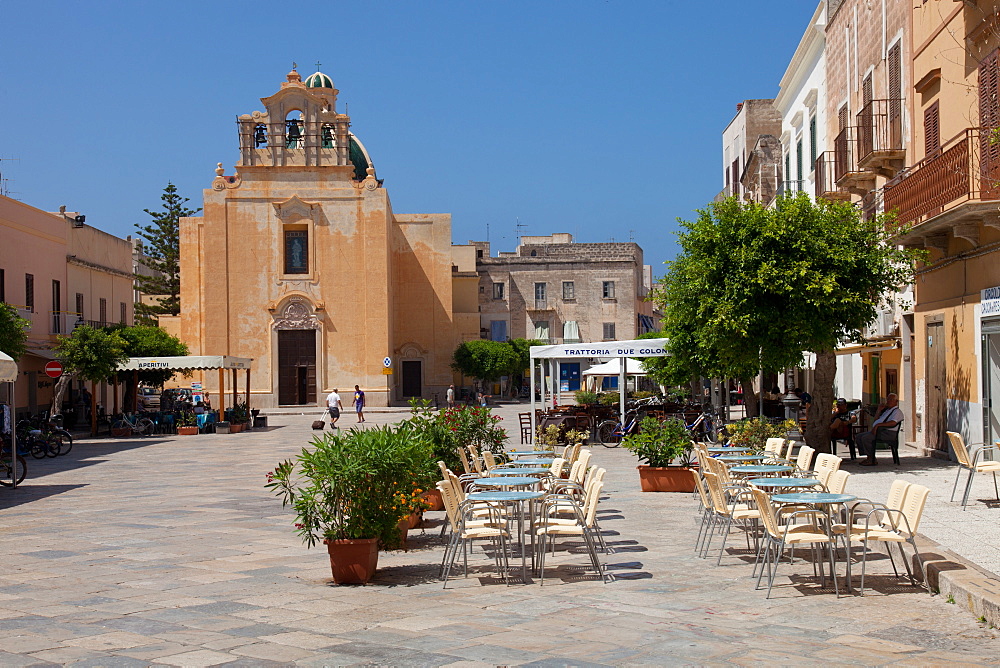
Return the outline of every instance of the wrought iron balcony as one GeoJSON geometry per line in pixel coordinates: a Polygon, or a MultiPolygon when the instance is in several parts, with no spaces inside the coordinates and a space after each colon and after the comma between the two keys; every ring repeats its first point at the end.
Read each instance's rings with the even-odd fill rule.
{"type": "Polygon", "coordinates": [[[872,188],[874,184],[875,177],[874,173],[866,171],[859,167],[857,161],[858,145],[855,127],[850,126],[843,129],[837,136],[834,142],[835,165],[835,181],[836,185],[849,191],[855,191],[860,194],[872,188]]]}
{"type": "Polygon", "coordinates": [[[84,323],[79,314],[74,312],[54,311],[49,311],[49,317],[50,329],[49,333],[55,335],[69,335],[78,326],[84,323]]]}
{"type": "Polygon", "coordinates": [[[944,143],[939,150],[904,171],[884,187],[884,202],[886,211],[895,210],[900,224],[918,224],[966,203],[994,202],[1000,199],[1000,146],[991,142],[991,129],[968,128],[944,143]]]}
{"type": "Polygon", "coordinates": [[[804,180],[789,180],[787,181],[783,181],[778,183],[776,191],[776,197],[780,197],[785,194],[794,194],[803,191],[805,182],[804,180]]]}
{"type": "Polygon", "coordinates": [[[843,189],[838,187],[835,181],[836,165],[836,157],[834,151],[826,151],[819,155],[815,164],[815,195],[817,199],[821,198],[829,200],[844,201],[850,200],[850,193],[843,189]]]}
{"type": "Polygon", "coordinates": [[[902,115],[903,99],[883,99],[870,101],[856,116],[857,164],[860,169],[871,169],[884,176],[892,177],[902,168],[906,153],[903,144],[902,115]]]}

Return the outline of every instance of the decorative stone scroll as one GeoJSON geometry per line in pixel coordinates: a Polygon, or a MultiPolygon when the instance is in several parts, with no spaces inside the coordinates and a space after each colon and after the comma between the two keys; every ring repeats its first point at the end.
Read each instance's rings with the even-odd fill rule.
{"type": "Polygon", "coordinates": [[[302,299],[292,298],[274,318],[273,328],[277,330],[296,330],[321,329],[322,325],[318,317],[306,301],[302,299]]]}

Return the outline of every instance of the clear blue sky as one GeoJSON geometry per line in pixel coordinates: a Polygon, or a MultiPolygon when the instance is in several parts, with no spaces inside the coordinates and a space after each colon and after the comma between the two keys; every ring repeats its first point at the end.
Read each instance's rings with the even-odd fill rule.
{"type": "Polygon", "coordinates": [[[310,2],[258,4],[233,2],[31,2],[4,0],[0,47],[0,159],[0,168],[11,196],[48,211],[63,205],[86,214],[88,223],[123,237],[148,218],[141,209],[158,207],[162,189],[170,180],[198,207],[220,160],[230,174],[239,154],[235,116],[262,108],[259,98],[273,94],[295,60],[306,77],[320,60],[352,116],[352,129],[366,145],[398,213],[451,212],[455,243],[490,238],[495,252],[515,247],[515,221],[520,219],[523,234],[573,233],[577,241],[636,240],[658,276],[675,250],[676,217],[688,218],[720,190],[720,135],[741,99],[771,97],[816,5],[810,0],[752,2],[604,1],[599,0],[310,2]]]}

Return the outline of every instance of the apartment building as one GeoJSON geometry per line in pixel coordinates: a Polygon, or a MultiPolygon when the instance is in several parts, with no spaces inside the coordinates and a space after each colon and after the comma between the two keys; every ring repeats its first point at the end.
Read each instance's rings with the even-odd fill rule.
{"type": "MultiPolygon", "coordinates": [[[[652,281],[652,269],[643,263],[643,249],[634,242],[575,243],[571,234],[558,233],[547,236],[522,236],[516,250],[491,256],[489,242],[471,241],[476,250],[476,266],[479,282],[480,337],[500,341],[516,338],[538,339],[550,343],[570,343],[627,339],[658,328],[658,321],[654,319],[653,304],[646,300],[652,281]]],[[[561,364],[561,380],[567,381],[569,390],[579,389],[581,364],[561,364]]]]}
{"type": "Polygon", "coordinates": [[[782,168],[780,139],[782,126],[781,115],[775,107],[772,99],[749,99],[737,104],[735,116],[723,132],[723,189],[716,197],[716,201],[731,196],[768,203],[778,194],[784,179],[782,168]]]}
{"type": "MultiPolygon", "coordinates": [[[[55,357],[53,349],[59,335],[68,335],[80,322],[98,326],[119,322],[131,324],[133,315],[132,243],[87,225],[83,216],[74,212],[48,213],[7,197],[0,196],[0,234],[5,242],[0,247],[0,300],[14,306],[29,323],[27,353],[19,362],[20,377],[16,385],[15,407],[17,412],[34,412],[49,407],[55,382],[43,373],[44,365],[55,357]]],[[[97,400],[107,405],[106,388],[101,388],[97,400]]]]}
{"type": "Polygon", "coordinates": [[[930,0],[912,4],[912,27],[907,52],[913,55],[903,70],[913,79],[907,108],[913,121],[906,134],[912,148],[904,170],[884,187],[884,208],[897,211],[902,228],[897,240],[904,245],[922,248],[929,253],[928,261],[918,268],[914,285],[913,305],[904,334],[910,343],[913,392],[917,399],[908,416],[915,428],[914,443],[927,453],[946,455],[948,448],[945,430],[961,431],[969,442],[992,442],[1000,438],[1000,147],[996,135],[1000,123],[999,2],[930,0]]]}

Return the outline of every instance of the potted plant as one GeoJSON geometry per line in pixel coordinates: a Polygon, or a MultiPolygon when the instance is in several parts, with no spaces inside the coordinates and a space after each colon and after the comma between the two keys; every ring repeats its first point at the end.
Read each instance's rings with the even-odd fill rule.
{"type": "Polygon", "coordinates": [[[232,433],[238,433],[244,429],[249,419],[249,413],[247,409],[247,405],[244,403],[237,402],[230,411],[230,420],[231,426],[230,428],[232,433]]]}
{"type": "Polygon", "coordinates": [[[378,549],[394,549],[401,546],[403,537],[398,523],[424,507],[417,490],[425,489],[433,481],[436,465],[432,460],[433,447],[426,437],[406,422],[396,426],[386,426],[373,429],[326,433],[312,440],[312,449],[304,448],[295,461],[287,460],[279,464],[268,476],[267,487],[296,511],[295,530],[310,548],[320,541],[327,546],[334,581],[338,584],[364,584],[371,579],[377,565],[378,549]]]}
{"type": "Polygon", "coordinates": [[[640,421],[638,433],[629,434],[622,442],[622,446],[635,454],[643,464],[637,467],[639,472],[642,491],[685,492],[694,492],[694,484],[690,464],[693,445],[689,434],[683,422],[673,418],[661,422],[651,417],[645,417],[640,421]]]}
{"type": "Polygon", "coordinates": [[[197,425],[197,418],[193,413],[187,412],[183,412],[179,415],[177,423],[178,425],[177,431],[178,435],[196,435],[199,433],[199,429],[197,425]]]}
{"type": "Polygon", "coordinates": [[[575,393],[575,399],[577,404],[583,406],[590,405],[598,403],[598,395],[594,392],[586,390],[577,390],[575,393]]]}

